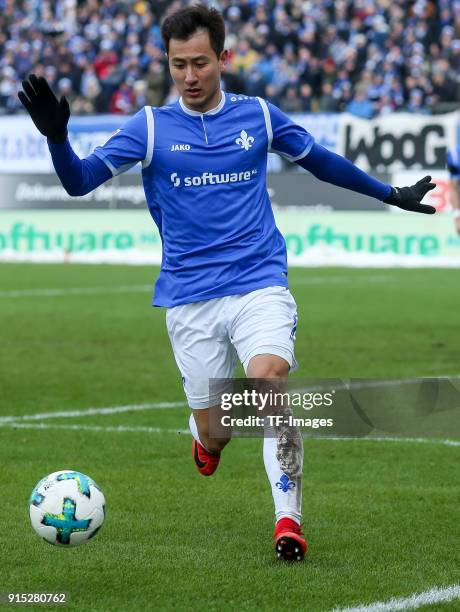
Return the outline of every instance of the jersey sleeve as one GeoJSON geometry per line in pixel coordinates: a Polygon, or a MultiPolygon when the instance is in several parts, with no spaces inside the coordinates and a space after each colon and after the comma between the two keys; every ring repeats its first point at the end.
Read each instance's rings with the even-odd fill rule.
{"type": "Polygon", "coordinates": [[[112,135],[104,145],[98,147],[94,150],[94,154],[106,164],[113,176],[120,174],[133,166],[138,162],[142,162],[144,168],[150,162],[152,146],[150,146],[153,138],[153,116],[151,107],[145,107],[128,120],[123,126],[112,135]],[[150,122],[149,113],[152,118],[150,122]]]}
{"type": "Polygon", "coordinates": [[[278,108],[269,102],[261,101],[265,103],[266,110],[262,104],[265,116],[269,141],[269,151],[277,153],[287,159],[288,161],[295,162],[308,155],[315,141],[312,135],[302,127],[294,122],[283,112],[278,108]]]}
{"type": "Polygon", "coordinates": [[[459,149],[455,150],[448,151],[447,158],[447,168],[452,178],[456,179],[460,179],[460,153],[459,149]]]}

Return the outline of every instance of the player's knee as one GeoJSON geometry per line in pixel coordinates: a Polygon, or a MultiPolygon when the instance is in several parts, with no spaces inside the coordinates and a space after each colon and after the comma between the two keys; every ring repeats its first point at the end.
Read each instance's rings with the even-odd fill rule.
{"type": "Polygon", "coordinates": [[[257,356],[250,361],[248,368],[248,377],[258,379],[270,379],[274,380],[279,379],[287,379],[289,372],[289,365],[287,361],[279,357],[266,358],[266,356],[257,356]]]}

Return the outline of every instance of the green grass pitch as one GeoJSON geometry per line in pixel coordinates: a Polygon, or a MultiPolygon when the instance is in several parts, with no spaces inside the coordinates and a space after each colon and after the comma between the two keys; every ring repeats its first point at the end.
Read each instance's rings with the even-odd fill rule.
{"type": "MultiPolygon", "coordinates": [[[[313,440],[305,442],[304,529],[311,548],[304,564],[290,565],[275,562],[272,546],[273,509],[262,460],[260,439],[235,439],[226,450],[216,476],[206,480],[198,474],[190,456],[190,436],[176,431],[187,429],[188,409],[184,406],[171,409],[155,409],[21,422],[46,428],[20,428],[0,421],[0,592],[68,592],[71,598],[64,609],[88,611],[295,610],[322,611],[409,595],[458,582],[459,552],[459,447],[433,443],[313,440]],[[29,524],[27,501],[31,489],[43,475],[59,469],[75,469],[91,475],[102,487],[107,499],[107,520],[99,535],[87,545],[69,551],[47,545],[36,536],[29,524]],[[114,430],[117,426],[161,428],[162,432],[114,430]]],[[[150,308],[151,286],[158,271],[152,267],[2,264],[0,270],[0,417],[161,402],[183,402],[182,388],[165,329],[165,310],[150,308]]],[[[291,269],[290,286],[300,308],[296,351],[301,377],[370,377],[399,378],[460,374],[460,330],[459,319],[460,287],[457,270],[360,270],[330,269],[291,269]]],[[[424,610],[456,609],[456,602],[426,606],[424,610]]]]}

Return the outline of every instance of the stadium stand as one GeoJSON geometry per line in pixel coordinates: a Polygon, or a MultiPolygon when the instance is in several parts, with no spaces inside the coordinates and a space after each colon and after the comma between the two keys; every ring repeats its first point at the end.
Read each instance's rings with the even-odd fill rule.
{"type": "MultiPolygon", "coordinates": [[[[231,59],[225,72],[223,85],[228,91],[266,97],[287,112],[324,111],[347,111],[361,117],[369,117],[403,110],[416,113],[438,113],[458,108],[460,100],[460,0],[272,0],[265,2],[254,0],[221,0],[208,3],[223,11],[227,26],[227,46],[231,51],[231,59]]],[[[169,78],[160,35],[161,19],[171,11],[190,2],[158,0],[0,0],[0,114],[23,112],[16,95],[22,79],[31,72],[45,76],[57,92],[68,96],[73,114],[109,113],[130,114],[144,104],[159,105],[175,99],[177,94],[169,78]]]]}

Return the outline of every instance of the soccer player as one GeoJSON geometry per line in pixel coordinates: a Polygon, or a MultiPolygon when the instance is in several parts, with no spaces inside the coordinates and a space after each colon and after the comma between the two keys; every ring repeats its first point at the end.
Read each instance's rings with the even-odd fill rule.
{"type": "MultiPolygon", "coordinates": [[[[45,79],[30,74],[18,96],[42,134],[46,136],[54,167],[66,191],[75,197],[84,195],[140,161],[148,209],[161,234],[163,253],[161,269],[155,285],[154,305],[166,308],[167,329],[191,410],[190,427],[193,438],[193,458],[200,473],[206,477],[214,473],[230,436],[210,436],[209,413],[219,399],[210,395],[208,379],[232,378],[238,358],[248,378],[284,382],[295,367],[294,346],[297,317],[296,303],[288,288],[286,248],[282,235],[276,227],[266,187],[267,152],[274,151],[307,170],[321,180],[358,192],[410,211],[432,214],[436,209],[420,203],[425,194],[435,187],[427,176],[412,187],[395,188],[374,179],[343,158],[314,142],[313,137],[266,100],[220,91],[220,76],[229,54],[224,48],[225,32],[222,16],[214,9],[196,5],[179,10],[166,18],[161,28],[172,77],[181,96],[177,102],[159,108],[145,107],[132,117],[104,144],[83,160],[74,153],[67,137],[69,107],[65,98],[57,100],[45,79]]],[[[263,444],[263,456],[275,507],[275,547],[277,558],[301,561],[308,547],[300,527],[303,449],[301,436],[292,442],[293,448],[283,448],[287,440],[265,436],[263,444]]]]}
{"type": "Polygon", "coordinates": [[[454,224],[457,232],[460,236],[460,192],[459,194],[460,186],[460,145],[449,151],[447,155],[447,167],[450,175],[449,188],[450,202],[453,210],[454,224]]]}

